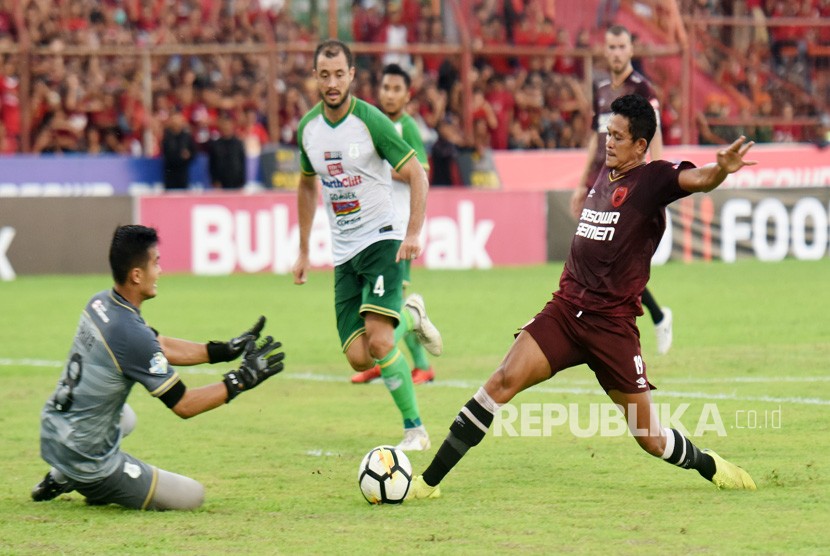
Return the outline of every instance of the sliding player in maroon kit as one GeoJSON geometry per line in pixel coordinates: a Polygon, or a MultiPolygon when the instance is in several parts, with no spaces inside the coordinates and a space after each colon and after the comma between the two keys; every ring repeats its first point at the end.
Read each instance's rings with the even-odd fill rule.
{"type": "Polygon", "coordinates": [[[627,95],[614,100],[607,126],[606,165],[587,197],[555,297],[520,331],[500,366],[455,417],[448,436],[423,474],[414,478],[408,498],[434,498],[440,496],[439,483],[469,449],[482,441],[499,406],[510,401],[516,394],[574,365],[587,364],[614,403],[621,407],[641,449],[684,469],[694,469],[719,488],[755,490],[755,484],[747,472],[711,451],[701,450],[675,429],[663,428],[652,406],[651,388],[640,348],[636,317],[642,314],[639,296],[649,279],[650,261],[665,228],[665,206],[694,192],[708,192],[723,182],[727,175],[755,162],[742,160],[753,144],[742,137],[717,154],[717,162],[696,169],[689,161],[676,164],[665,161],[645,162],[646,151],[657,127],[654,110],[646,99],[638,95],[627,95]]]}

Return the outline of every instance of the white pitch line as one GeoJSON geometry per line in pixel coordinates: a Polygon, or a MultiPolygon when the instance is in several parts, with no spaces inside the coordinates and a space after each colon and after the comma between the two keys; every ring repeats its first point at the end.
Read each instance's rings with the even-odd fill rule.
{"type": "MultiPolygon", "coordinates": [[[[742,401],[754,401],[776,403],[790,403],[808,405],[830,405],[830,400],[819,398],[789,397],[757,396],[739,396],[735,394],[671,391],[659,389],[654,391],[655,397],[689,398],[742,401]]],[[[604,391],[599,388],[561,387],[537,385],[531,388],[536,392],[566,394],[592,395],[605,396],[604,391]]],[[[331,375],[323,375],[311,373],[292,373],[285,376],[294,380],[300,380],[324,382],[349,382],[347,377],[331,375]]],[[[444,387],[470,390],[474,390],[482,385],[484,381],[460,380],[438,380],[428,385],[428,387],[444,387]]],[[[383,384],[380,380],[375,384],[383,384]]]]}
{"type": "MultiPolygon", "coordinates": [[[[740,396],[735,394],[673,391],[659,389],[654,392],[654,397],[689,398],[715,400],[752,401],[774,403],[788,403],[804,405],[830,405],[830,400],[821,398],[763,396],[740,396]]],[[[679,378],[661,380],[660,382],[676,384],[692,384],[767,383],[793,382],[800,383],[830,382],[830,377],[825,376],[809,377],[741,377],[704,379],[700,378],[683,379],[679,378]]],[[[331,375],[303,372],[281,374],[284,380],[289,380],[343,383],[349,382],[348,375],[331,375]]],[[[589,395],[605,396],[601,388],[563,387],[538,385],[533,387],[533,391],[547,393],[589,395]]],[[[16,359],[0,358],[0,366],[19,366],[61,368],[64,362],[33,359],[16,359]]],[[[484,381],[460,380],[439,380],[427,386],[472,390],[476,389],[482,385],[484,381]]],[[[204,367],[179,367],[178,372],[182,374],[201,375],[214,375],[218,370],[204,367]]],[[[596,384],[590,380],[557,378],[557,382],[567,384],[596,384]]]]}

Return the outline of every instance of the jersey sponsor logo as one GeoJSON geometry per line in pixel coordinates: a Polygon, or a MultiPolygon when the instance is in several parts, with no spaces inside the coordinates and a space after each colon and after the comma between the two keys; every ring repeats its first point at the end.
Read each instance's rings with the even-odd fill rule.
{"type": "Polygon", "coordinates": [[[361,209],[359,200],[350,200],[352,201],[334,202],[332,203],[332,207],[334,212],[336,216],[340,217],[356,213],[360,211],[361,209]]]}
{"type": "MultiPolygon", "coordinates": [[[[613,191],[611,200],[613,208],[617,208],[622,205],[626,198],[628,193],[628,187],[618,187],[613,191]]],[[[620,213],[615,213],[618,215],[620,213]]]]}
{"type": "Polygon", "coordinates": [[[360,222],[363,216],[357,215],[352,217],[347,217],[337,218],[335,222],[338,227],[345,227],[360,222]]]}
{"type": "Polygon", "coordinates": [[[338,201],[343,201],[356,199],[356,194],[351,191],[340,191],[336,192],[329,193],[329,200],[333,202],[338,201]]]}
{"type": "Polygon", "coordinates": [[[575,235],[581,237],[598,241],[611,241],[614,235],[615,229],[613,226],[596,226],[580,222],[575,235]]]}
{"type": "Polygon", "coordinates": [[[604,224],[615,224],[619,222],[620,217],[620,213],[615,211],[610,212],[606,211],[598,211],[585,208],[584,207],[579,220],[591,223],[604,224]]]}
{"type": "Polygon", "coordinates": [[[106,308],[102,300],[98,299],[92,302],[91,306],[100,319],[105,323],[109,323],[109,319],[106,313],[106,308]]]}
{"type": "Polygon", "coordinates": [[[148,370],[150,374],[157,375],[163,375],[167,374],[168,370],[168,362],[166,358],[162,352],[156,352],[151,359],[149,368],[148,370]]]}
{"type": "Polygon", "coordinates": [[[330,176],[337,176],[344,173],[342,163],[338,162],[338,163],[327,164],[327,168],[330,176]]]}
{"type": "Polygon", "coordinates": [[[581,237],[598,241],[612,241],[615,231],[615,224],[619,222],[620,213],[615,211],[610,212],[604,211],[597,211],[584,208],[580,217],[580,221],[575,235],[581,237]],[[598,226],[594,224],[612,224],[609,226],[598,226]]]}
{"type": "Polygon", "coordinates": [[[321,182],[325,188],[338,188],[353,187],[362,184],[362,176],[358,175],[356,176],[345,176],[342,178],[335,178],[337,177],[328,178],[321,175],[321,182]]]}
{"type": "Polygon", "coordinates": [[[340,160],[344,157],[342,157],[342,153],[339,151],[325,151],[324,154],[324,158],[326,161],[333,160],[340,160]]]}
{"type": "Polygon", "coordinates": [[[350,143],[348,153],[350,158],[355,159],[359,158],[360,154],[360,151],[358,143],[350,143]]]}

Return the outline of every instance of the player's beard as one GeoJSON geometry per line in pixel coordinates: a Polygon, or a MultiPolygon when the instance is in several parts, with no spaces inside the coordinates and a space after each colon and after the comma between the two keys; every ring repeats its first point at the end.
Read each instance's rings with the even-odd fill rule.
{"type": "Polygon", "coordinates": [[[327,97],[323,94],[323,101],[329,109],[335,111],[339,109],[345,103],[349,100],[350,95],[349,91],[345,91],[347,92],[341,96],[341,100],[336,103],[332,103],[328,101],[327,97]]]}

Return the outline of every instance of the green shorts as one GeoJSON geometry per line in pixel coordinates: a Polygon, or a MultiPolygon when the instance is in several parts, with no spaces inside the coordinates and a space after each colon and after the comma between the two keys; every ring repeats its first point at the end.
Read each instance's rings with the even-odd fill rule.
{"type": "Polygon", "coordinates": [[[411,260],[406,259],[399,262],[401,269],[402,283],[403,287],[408,287],[411,283],[411,260]]]}
{"type": "Polygon", "coordinates": [[[402,266],[395,259],[401,242],[397,240],[383,240],[369,246],[348,261],[335,267],[335,307],[338,331],[344,353],[355,339],[365,332],[364,315],[368,312],[386,315],[392,318],[396,327],[399,320],[399,312],[402,306],[402,266]]]}

